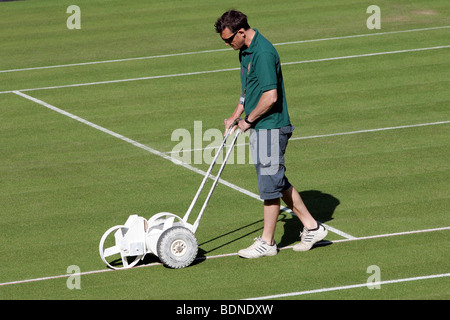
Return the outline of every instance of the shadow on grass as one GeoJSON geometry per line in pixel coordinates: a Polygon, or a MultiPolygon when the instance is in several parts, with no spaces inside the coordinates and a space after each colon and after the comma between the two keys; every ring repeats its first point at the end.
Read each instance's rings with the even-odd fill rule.
{"type": "MultiPolygon", "coordinates": [[[[201,243],[199,245],[197,257],[191,265],[196,265],[201,263],[206,260],[206,254],[210,253],[252,235],[255,237],[260,234],[263,229],[262,224],[264,220],[260,219],[258,220],[201,243]],[[200,246],[213,242],[219,240],[219,244],[215,247],[207,251],[203,250],[200,246]],[[239,232],[234,239],[220,243],[220,239],[239,232]],[[243,235],[241,232],[245,232],[243,235]]],[[[315,190],[308,190],[299,193],[309,211],[316,220],[324,223],[333,220],[333,215],[340,201],[332,195],[315,190]]],[[[284,231],[283,235],[279,243],[277,244],[279,248],[285,247],[299,241],[299,234],[303,227],[300,221],[296,216],[285,211],[281,211],[277,222],[283,222],[284,231]]],[[[152,254],[148,254],[136,265],[145,265],[159,262],[159,258],[152,254]]],[[[112,262],[112,265],[120,264],[122,260],[118,259],[117,261],[112,262]]],[[[321,245],[326,245],[332,243],[324,241],[321,245]]],[[[262,211],[262,203],[261,208],[262,211]]]]}
{"type": "MultiPolygon", "coordinates": [[[[336,208],[340,203],[340,201],[332,195],[315,190],[308,190],[299,193],[308,209],[314,218],[319,221],[324,223],[333,219],[333,215],[336,208]]],[[[284,222],[284,233],[278,245],[278,247],[288,246],[299,241],[299,234],[303,227],[299,219],[295,216],[289,213],[281,211],[278,222],[284,222]]],[[[264,229],[259,225],[263,222],[263,218],[254,222],[231,231],[217,237],[211,239],[199,244],[199,247],[208,243],[218,240],[231,234],[245,230],[245,234],[239,236],[233,239],[219,245],[207,251],[206,251],[199,248],[198,258],[205,257],[205,253],[209,253],[229,245],[232,243],[261,231],[264,229]]]]}
{"type": "MultiPolygon", "coordinates": [[[[332,220],[335,210],[340,203],[340,201],[332,195],[315,190],[309,190],[307,191],[303,191],[299,193],[303,200],[303,201],[313,217],[318,221],[325,223],[332,220]]],[[[299,233],[303,230],[303,226],[299,219],[296,216],[288,214],[280,220],[284,222],[284,233],[280,242],[278,245],[281,247],[292,245],[294,243],[299,241],[299,233]]]]}

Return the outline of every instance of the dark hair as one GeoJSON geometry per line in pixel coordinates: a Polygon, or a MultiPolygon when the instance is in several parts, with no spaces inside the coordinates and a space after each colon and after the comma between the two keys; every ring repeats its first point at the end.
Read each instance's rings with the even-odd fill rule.
{"type": "Polygon", "coordinates": [[[248,30],[250,27],[247,20],[247,16],[243,13],[239,11],[235,10],[231,10],[226,12],[219,18],[217,20],[215,24],[215,28],[217,33],[221,33],[224,29],[228,27],[233,34],[242,28],[244,28],[244,30],[248,30]]]}

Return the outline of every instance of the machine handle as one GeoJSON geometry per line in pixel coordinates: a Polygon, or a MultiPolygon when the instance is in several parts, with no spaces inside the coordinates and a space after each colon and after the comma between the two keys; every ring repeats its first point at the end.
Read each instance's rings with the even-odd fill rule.
{"type": "Polygon", "coordinates": [[[236,118],[232,124],[230,125],[229,129],[231,129],[236,125],[238,125],[239,121],[243,120],[240,118],[236,118]]]}
{"type": "Polygon", "coordinates": [[[243,119],[240,118],[236,118],[226,131],[226,132],[225,136],[228,137],[228,135],[232,133],[232,129],[237,125],[238,125],[239,121],[243,119]]]}

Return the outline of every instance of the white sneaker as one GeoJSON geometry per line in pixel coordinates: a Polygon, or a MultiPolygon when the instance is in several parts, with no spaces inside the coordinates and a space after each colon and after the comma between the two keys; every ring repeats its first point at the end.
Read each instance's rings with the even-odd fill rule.
{"type": "Polygon", "coordinates": [[[301,242],[293,246],[293,250],[296,251],[307,251],[311,249],[315,243],[325,238],[328,232],[328,230],[320,223],[318,223],[318,227],[317,230],[309,230],[306,228],[303,229],[303,232],[300,233],[301,242]]]}
{"type": "Polygon", "coordinates": [[[250,247],[238,251],[238,254],[240,257],[252,259],[250,258],[257,258],[265,256],[273,256],[277,254],[278,253],[277,246],[275,242],[272,246],[267,244],[268,243],[260,238],[262,237],[254,238],[255,242],[250,247]]]}

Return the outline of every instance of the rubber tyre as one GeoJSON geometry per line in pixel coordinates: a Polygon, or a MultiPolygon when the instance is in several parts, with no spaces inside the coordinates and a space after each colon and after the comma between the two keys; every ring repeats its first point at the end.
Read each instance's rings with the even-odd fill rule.
{"type": "Polygon", "coordinates": [[[176,269],[180,268],[184,268],[190,265],[196,257],[198,252],[198,243],[194,234],[188,229],[184,227],[172,227],[163,232],[159,238],[157,245],[157,253],[160,260],[165,266],[176,269]]]}

